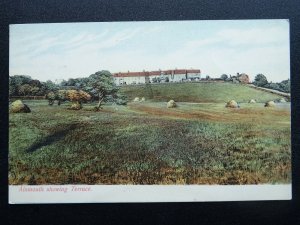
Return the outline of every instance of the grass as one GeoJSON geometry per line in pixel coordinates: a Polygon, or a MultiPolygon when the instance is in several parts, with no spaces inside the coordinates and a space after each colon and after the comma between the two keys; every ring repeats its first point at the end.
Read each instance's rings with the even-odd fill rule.
{"type": "MultiPolygon", "coordinates": [[[[291,173],[290,112],[288,107],[270,109],[262,107],[262,104],[241,104],[241,109],[228,109],[224,107],[224,103],[206,103],[194,104],[180,101],[177,108],[167,110],[165,102],[147,101],[143,103],[130,103],[126,106],[104,105],[103,111],[97,112],[91,111],[93,105],[84,105],[83,109],[79,111],[67,110],[68,104],[48,106],[46,101],[40,100],[23,101],[31,108],[32,112],[27,114],[10,114],[9,123],[9,184],[16,184],[234,184],[291,183],[291,173]]],[[[219,102],[221,97],[214,96],[219,102]]],[[[261,100],[269,96],[260,96],[261,100]]],[[[199,93],[195,89],[190,92],[199,93]]],[[[159,87],[153,86],[153,91],[159,87]]],[[[178,99],[182,98],[177,94],[178,99]]]]}
{"type": "Polygon", "coordinates": [[[269,93],[265,93],[259,90],[254,89],[244,85],[228,83],[166,83],[162,84],[158,84],[130,86],[125,86],[121,87],[121,91],[128,96],[132,100],[136,97],[145,97],[148,99],[153,99],[153,101],[169,101],[171,98],[177,102],[191,102],[214,103],[223,103],[229,101],[233,99],[239,102],[247,102],[251,99],[255,99],[259,102],[265,102],[271,100],[278,99],[280,96],[273,94],[269,93]]]}

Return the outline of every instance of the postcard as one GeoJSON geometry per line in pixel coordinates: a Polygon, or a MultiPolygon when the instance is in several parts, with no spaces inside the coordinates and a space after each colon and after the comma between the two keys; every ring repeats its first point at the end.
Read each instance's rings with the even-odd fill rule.
{"type": "Polygon", "coordinates": [[[9,200],[10,204],[35,203],[90,203],[119,202],[168,202],[286,200],[291,199],[291,122],[289,21],[284,19],[271,20],[214,20],[125,22],[106,22],[10,24],[9,51],[9,200]]]}

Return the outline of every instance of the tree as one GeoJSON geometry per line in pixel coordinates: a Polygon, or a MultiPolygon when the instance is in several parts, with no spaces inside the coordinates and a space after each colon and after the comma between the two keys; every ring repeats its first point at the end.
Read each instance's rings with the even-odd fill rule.
{"type": "Polygon", "coordinates": [[[280,85],[279,87],[278,83],[271,83],[273,82],[266,84],[264,87],[276,90],[280,90],[280,85]]]}
{"type": "Polygon", "coordinates": [[[31,80],[28,84],[33,87],[38,87],[39,89],[42,85],[40,81],[38,80],[31,80]]]}
{"type": "Polygon", "coordinates": [[[69,86],[67,84],[69,83],[65,80],[62,80],[59,85],[60,86],[69,86]]]}
{"type": "Polygon", "coordinates": [[[48,92],[54,91],[58,90],[58,86],[53,82],[50,80],[48,80],[44,83],[43,84],[45,87],[45,91],[48,92]]]}
{"type": "Polygon", "coordinates": [[[228,79],[228,75],[224,74],[222,74],[220,78],[225,81],[226,80],[228,79]]]}
{"type": "Polygon", "coordinates": [[[85,88],[84,86],[84,90],[91,94],[93,96],[97,96],[98,98],[98,103],[96,107],[96,110],[100,110],[102,102],[109,96],[112,96],[113,98],[117,98],[116,94],[118,90],[117,86],[115,85],[114,80],[112,74],[108,71],[103,70],[96,72],[96,73],[89,76],[89,79],[85,88]]]}
{"type": "Polygon", "coordinates": [[[265,75],[261,74],[259,74],[255,76],[255,80],[254,80],[253,84],[259,87],[263,87],[268,84],[267,77],[266,79],[265,75]]]}
{"type": "Polygon", "coordinates": [[[281,91],[288,93],[290,93],[290,80],[288,79],[289,80],[284,80],[278,84],[280,88],[281,91]]]}
{"type": "Polygon", "coordinates": [[[31,95],[36,96],[37,96],[40,91],[40,88],[36,86],[32,86],[34,87],[31,86],[31,90],[30,89],[31,95]]]}
{"type": "Polygon", "coordinates": [[[20,94],[25,96],[29,94],[31,90],[31,86],[29,84],[25,84],[20,86],[18,91],[19,93],[20,94]]]}
{"type": "Polygon", "coordinates": [[[52,92],[50,92],[46,95],[46,99],[48,99],[48,103],[49,105],[53,105],[54,101],[55,101],[56,97],[55,93],[51,91],[52,92]]]}
{"type": "Polygon", "coordinates": [[[16,86],[20,86],[24,84],[29,84],[31,80],[32,80],[30,76],[24,75],[15,75],[11,77],[13,81],[13,82],[16,86]]]}
{"type": "Polygon", "coordinates": [[[10,96],[17,95],[22,95],[27,94],[28,88],[27,86],[21,88],[22,85],[29,84],[31,80],[32,80],[30,76],[22,75],[14,75],[9,77],[9,94],[10,96]],[[21,89],[21,93],[20,91],[21,89]]]}
{"type": "Polygon", "coordinates": [[[67,83],[67,86],[75,86],[76,82],[76,80],[72,78],[70,78],[67,83]]]}
{"type": "Polygon", "coordinates": [[[16,95],[17,89],[16,85],[13,78],[11,77],[9,77],[9,96],[13,96],[16,95]]]}

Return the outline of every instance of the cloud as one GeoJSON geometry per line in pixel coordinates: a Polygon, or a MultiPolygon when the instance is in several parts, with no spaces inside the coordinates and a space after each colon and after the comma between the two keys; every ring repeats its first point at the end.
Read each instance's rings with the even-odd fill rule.
{"type": "Polygon", "coordinates": [[[286,38],[288,34],[286,29],[279,27],[271,27],[267,28],[262,28],[240,29],[229,29],[223,30],[218,33],[218,37],[231,45],[235,46],[238,45],[261,45],[268,44],[281,43],[286,40],[286,38]]]}
{"type": "MultiPolygon", "coordinates": [[[[255,27],[234,27],[227,29],[221,27],[204,36],[202,31],[197,33],[194,29],[192,36],[174,36],[174,32],[161,22],[151,27],[146,24],[135,26],[126,26],[108,27],[99,30],[99,28],[92,30],[84,29],[72,34],[66,32],[56,35],[54,33],[42,32],[36,35],[28,35],[23,38],[19,36],[12,39],[10,55],[10,74],[27,74],[42,80],[86,76],[98,70],[106,69],[112,72],[148,70],[182,68],[200,68],[204,75],[208,74],[214,77],[218,77],[223,73],[234,74],[238,72],[247,72],[253,77],[257,73],[264,73],[270,80],[279,81],[289,76],[289,46],[288,29],[279,26],[255,27]]],[[[185,30],[181,28],[175,30],[185,30]]]]}

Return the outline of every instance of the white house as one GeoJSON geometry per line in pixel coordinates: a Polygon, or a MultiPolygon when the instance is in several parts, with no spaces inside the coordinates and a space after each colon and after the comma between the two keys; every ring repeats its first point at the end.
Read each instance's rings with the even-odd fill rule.
{"type": "Polygon", "coordinates": [[[121,72],[112,74],[117,85],[136,84],[153,83],[155,79],[156,78],[160,78],[161,82],[180,82],[190,80],[200,80],[201,72],[199,69],[192,69],[188,70],[184,69],[177,69],[173,70],[169,70],[161,71],[163,70],[153,71],[133,72],[121,73],[121,72]]]}

